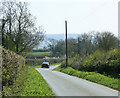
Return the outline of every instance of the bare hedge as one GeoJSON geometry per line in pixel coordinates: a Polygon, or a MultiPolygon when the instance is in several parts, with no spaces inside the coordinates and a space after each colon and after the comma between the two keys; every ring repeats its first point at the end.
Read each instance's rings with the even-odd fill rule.
{"type": "Polygon", "coordinates": [[[20,72],[25,66],[25,59],[21,56],[20,56],[13,52],[5,49],[3,47],[2,50],[2,74],[3,72],[2,77],[2,85],[4,86],[8,86],[13,84],[13,82],[14,84],[16,80],[18,76],[18,75],[20,72]]]}

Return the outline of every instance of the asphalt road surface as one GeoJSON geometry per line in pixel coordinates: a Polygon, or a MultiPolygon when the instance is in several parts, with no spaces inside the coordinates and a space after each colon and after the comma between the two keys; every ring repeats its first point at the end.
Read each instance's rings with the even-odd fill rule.
{"type": "Polygon", "coordinates": [[[57,66],[50,66],[49,70],[48,68],[36,68],[39,73],[40,71],[40,73],[46,81],[52,90],[55,94],[57,96],[118,96],[118,91],[112,89],[105,86],[94,83],[83,79],[72,76],[56,71],[52,71],[52,69],[53,69],[59,66],[60,65],[55,65],[57,66]]]}

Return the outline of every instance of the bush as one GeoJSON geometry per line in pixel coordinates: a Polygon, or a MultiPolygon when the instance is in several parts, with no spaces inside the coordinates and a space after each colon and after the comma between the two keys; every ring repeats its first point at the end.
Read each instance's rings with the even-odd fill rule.
{"type": "Polygon", "coordinates": [[[15,53],[8,50],[5,50],[3,47],[2,52],[2,61],[3,59],[2,63],[3,73],[2,78],[3,86],[8,85],[8,86],[13,84],[16,80],[17,76],[16,76],[23,68],[24,66],[25,68],[25,59],[21,56],[20,56],[15,53]]]}
{"type": "MultiPolygon", "coordinates": [[[[69,64],[72,68],[83,71],[91,71],[98,72],[102,74],[108,74],[112,76],[118,77],[118,73],[120,72],[118,72],[120,61],[120,48],[119,50],[117,49],[113,49],[107,52],[102,51],[98,50],[96,51],[92,54],[87,56],[81,57],[78,55],[77,55],[73,58],[69,58],[68,62],[68,66],[69,64]]],[[[66,61],[62,62],[61,67],[64,67],[65,66],[65,62],[66,61]]]]}
{"type": "MultiPolygon", "coordinates": [[[[19,74],[17,74],[17,76],[16,80],[13,84],[13,85],[8,86],[4,86],[4,88],[3,95],[6,96],[15,96],[13,95],[17,96],[17,94],[20,94],[21,94],[21,93],[25,86],[24,87],[25,81],[26,80],[28,79],[27,71],[28,73],[28,66],[25,66],[24,69],[19,72],[19,74]]],[[[20,96],[21,95],[19,95],[19,96],[20,96]]]]}

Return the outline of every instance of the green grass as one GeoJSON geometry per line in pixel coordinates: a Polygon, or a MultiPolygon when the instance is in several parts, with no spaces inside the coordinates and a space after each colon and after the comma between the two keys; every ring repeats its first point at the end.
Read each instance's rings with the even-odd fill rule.
{"type": "Polygon", "coordinates": [[[29,67],[28,74],[28,78],[25,83],[25,88],[23,94],[25,96],[54,96],[54,95],[52,91],[49,87],[48,85],[39,72],[37,72],[37,70],[32,67],[29,67]]]}
{"type": "Polygon", "coordinates": [[[38,66],[34,66],[34,68],[41,68],[41,65],[36,65],[38,66]]]}
{"type": "Polygon", "coordinates": [[[79,71],[74,69],[70,67],[64,68],[60,68],[60,67],[56,69],[53,69],[64,73],[78,77],[84,79],[94,82],[100,84],[104,85],[109,87],[120,91],[120,88],[118,86],[118,79],[114,78],[111,78],[107,76],[105,76],[101,74],[94,72],[89,72],[79,71]]]}
{"type": "Polygon", "coordinates": [[[58,65],[62,63],[52,63],[54,64],[50,64],[50,66],[58,65]]]}
{"type": "Polygon", "coordinates": [[[33,67],[29,66],[28,69],[27,77],[28,76],[27,80],[25,80],[24,87],[24,88],[20,94],[18,95],[23,96],[55,96],[52,91],[49,87],[48,85],[39,72],[33,67]]]}
{"type": "Polygon", "coordinates": [[[51,52],[30,52],[26,54],[26,58],[32,59],[39,58],[45,58],[46,56],[49,57],[51,56],[51,52]]]}
{"type": "Polygon", "coordinates": [[[41,75],[35,68],[31,66],[27,66],[26,72],[21,73],[21,75],[19,79],[17,80],[16,80],[15,84],[10,86],[11,87],[5,87],[5,89],[3,90],[7,91],[3,94],[6,96],[55,96],[50,88],[47,83],[41,75]],[[25,79],[23,78],[24,76],[25,78],[25,79]],[[22,81],[22,85],[21,83],[22,81]]]}
{"type": "Polygon", "coordinates": [[[50,55],[52,53],[50,52],[29,52],[28,55],[50,55]]]}

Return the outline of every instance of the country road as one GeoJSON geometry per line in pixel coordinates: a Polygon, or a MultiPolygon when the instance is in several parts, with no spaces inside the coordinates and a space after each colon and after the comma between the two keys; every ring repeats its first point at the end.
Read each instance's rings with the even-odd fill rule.
{"type": "Polygon", "coordinates": [[[112,89],[105,86],[94,83],[83,79],[72,76],[56,71],[52,71],[52,69],[57,67],[60,65],[55,65],[57,66],[50,66],[50,68],[49,69],[45,68],[36,68],[38,72],[40,72],[43,77],[46,81],[57,97],[58,96],[118,96],[118,91],[112,89]]]}

